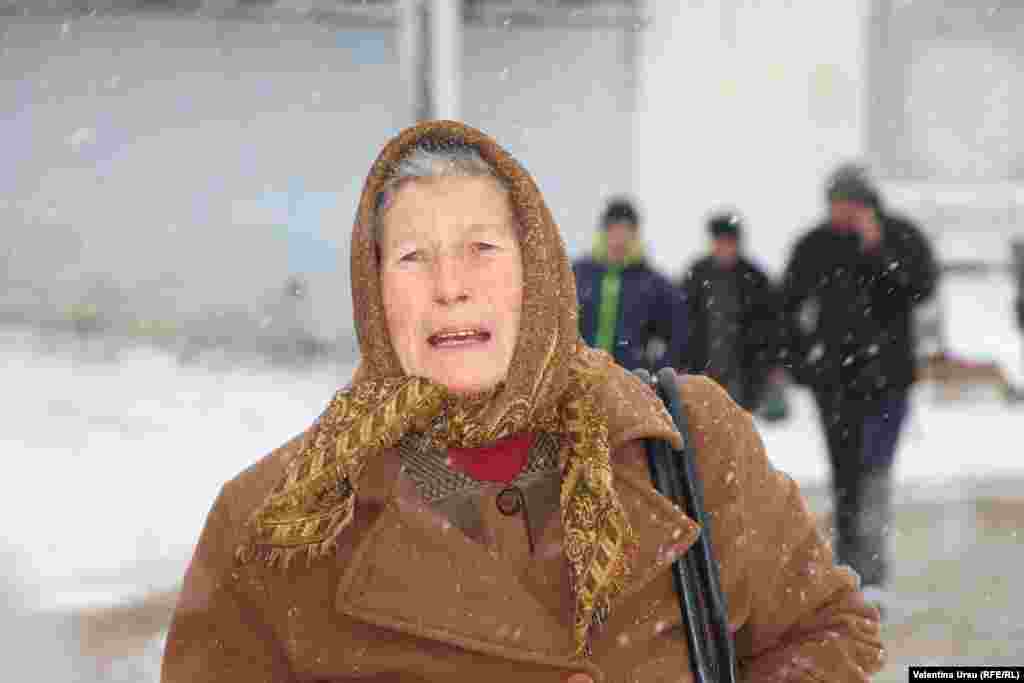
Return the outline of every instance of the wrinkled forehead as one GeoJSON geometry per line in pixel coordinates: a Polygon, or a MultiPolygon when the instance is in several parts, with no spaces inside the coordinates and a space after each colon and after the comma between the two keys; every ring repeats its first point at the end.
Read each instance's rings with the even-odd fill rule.
{"type": "Polygon", "coordinates": [[[509,233],[512,238],[521,241],[521,230],[510,192],[498,179],[491,176],[444,176],[409,178],[384,193],[376,213],[376,240],[381,247],[400,239],[431,237],[457,237],[480,233],[500,234],[509,233]]]}

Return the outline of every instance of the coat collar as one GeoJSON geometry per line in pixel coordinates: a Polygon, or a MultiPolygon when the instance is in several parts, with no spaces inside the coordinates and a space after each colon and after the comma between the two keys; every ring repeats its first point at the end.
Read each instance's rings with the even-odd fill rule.
{"type": "MultiPolygon", "coordinates": [[[[573,659],[571,599],[565,560],[561,553],[562,532],[558,514],[552,516],[541,533],[536,556],[524,565],[511,565],[490,555],[487,550],[422,502],[412,481],[400,474],[381,514],[359,542],[338,587],[334,608],[352,618],[391,630],[498,657],[576,670],[589,670],[597,681],[602,677],[594,664],[573,659]],[[550,576],[566,576],[557,587],[551,587],[550,576]],[[504,603],[496,614],[495,599],[504,603]]],[[[616,470],[616,486],[640,543],[634,573],[618,600],[624,600],[657,578],[694,543],[699,533],[698,525],[651,487],[642,468],[631,467],[616,470]]],[[[644,457],[641,442],[626,446],[627,457],[644,457]]]]}

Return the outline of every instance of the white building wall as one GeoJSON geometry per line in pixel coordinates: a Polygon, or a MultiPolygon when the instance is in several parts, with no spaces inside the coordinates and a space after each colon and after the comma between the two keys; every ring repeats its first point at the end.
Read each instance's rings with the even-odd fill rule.
{"type": "Polygon", "coordinates": [[[561,229],[571,256],[583,255],[589,248],[604,201],[609,195],[629,191],[632,153],[631,125],[635,96],[631,82],[626,37],[621,29],[569,30],[552,28],[515,31],[478,28],[466,32],[462,120],[491,134],[532,173],[561,229]]]}
{"type": "Polygon", "coordinates": [[[641,36],[641,96],[634,122],[633,181],[648,210],[648,238],[660,266],[676,273],[707,243],[702,219],[717,205],[734,205],[748,218],[748,250],[773,271],[782,269],[793,239],[823,211],[822,187],[824,175],[839,161],[864,154],[866,137],[866,57],[869,0],[826,2],[811,0],[651,0],[647,9],[653,21],[641,36]]]}

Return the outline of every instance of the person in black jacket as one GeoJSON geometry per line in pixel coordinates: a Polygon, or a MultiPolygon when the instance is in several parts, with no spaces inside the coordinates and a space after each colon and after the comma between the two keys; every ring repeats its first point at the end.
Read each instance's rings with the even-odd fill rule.
{"type": "Polygon", "coordinates": [[[776,287],[765,273],[741,252],[742,218],[732,211],[712,214],[707,224],[711,239],[711,252],[693,263],[681,282],[689,312],[688,352],[691,372],[706,374],[724,387],[738,404],[750,411],[757,409],[776,355],[779,307],[776,287]]]}
{"type": "Polygon", "coordinates": [[[876,188],[862,167],[844,164],[834,172],[826,186],[830,217],[799,239],[793,251],[783,280],[783,309],[792,331],[787,360],[795,379],[813,390],[827,442],[835,501],[836,549],[839,559],[860,573],[863,584],[882,598],[887,569],[885,533],[890,519],[891,473],[898,438],[908,411],[908,390],[915,378],[915,363],[912,310],[934,292],[938,271],[929,245],[921,231],[910,221],[886,211],[876,188]]]}
{"type": "Polygon", "coordinates": [[[686,354],[687,313],[681,292],[667,279],[647,264],[639,235],[640,217],[630,200],[615,198],[608,203],[603,213],[591,255],[572,264],[576,280],[581,335],[588,345],[608,351],[619,365],[630,370],[641,368],[654,371],[666,366],[680,367],[686,354]]]}

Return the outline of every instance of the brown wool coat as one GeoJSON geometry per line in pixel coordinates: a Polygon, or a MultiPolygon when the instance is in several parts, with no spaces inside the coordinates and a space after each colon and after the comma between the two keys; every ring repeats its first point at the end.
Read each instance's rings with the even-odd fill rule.
{"type": "MultiPolygon", "coordinates": [[[[574,673],[586,673],[598,682],[692,681],[678,604],[668,568],[672,560],[696,540],[698,526],[651,489],[641,440],[612,445],[615,483],[641,546],[631,581],[613,604],[612,616],[593,641],[593,656],[586,660],[572,660],[572,603],[557,511],[540,517],[535,553],[530,555],[521,519],[496,513],[494,488],[487,488],[474,498],[483,528],[475,541],[425,506],[399,468],[398,452],[390,450],[367,467],[360,488],[360,507],[354,523],[344,531],[333,556],[273,570],[260,563],[239,565],[233,557],[248,518],[278,480],[301,439],[292,440],[225,485],[210,514],[186,577],[170,631],[162,671],[164,683],[343,681],[488,681],[565,681],[574,673]]],[[[770,465],[750,418],[718,386],[702,378],[688,378],[680,385],[692,432],[732,627],[735,631],[742,681],[863,682],[883,664],[877,611],[865,605],[852,574],[834,565],[831,550],[821,537],[795,483],[770,465]]]]}

